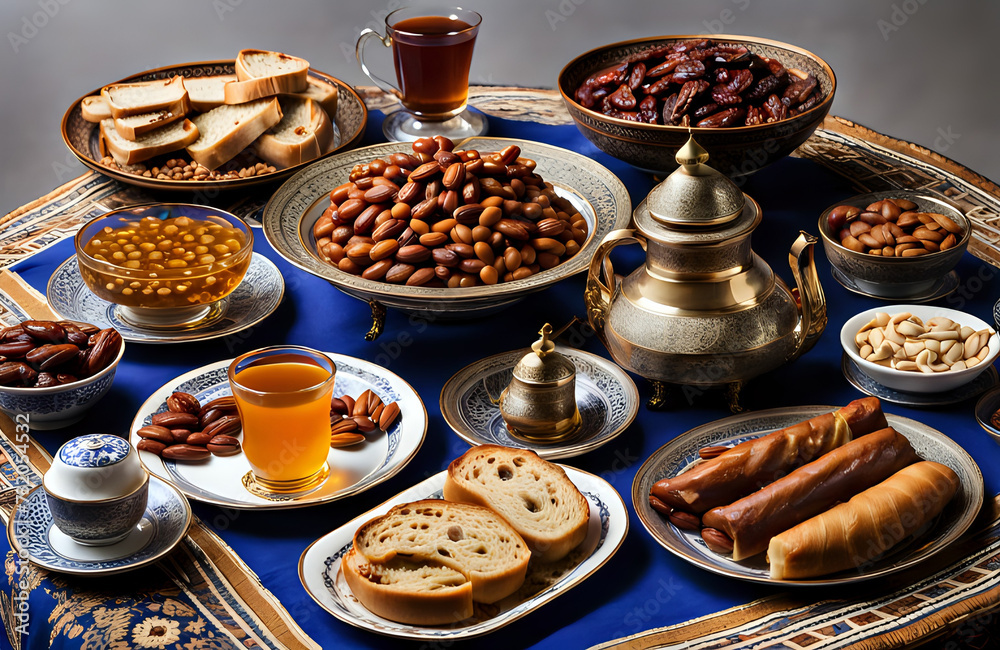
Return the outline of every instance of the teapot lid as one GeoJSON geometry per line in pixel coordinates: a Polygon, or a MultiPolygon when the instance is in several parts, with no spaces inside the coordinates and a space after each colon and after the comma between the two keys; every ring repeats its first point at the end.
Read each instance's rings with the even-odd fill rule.
{"type": "Polygon", "coordinates": [[[745,196],[733,181],[707,164],[710,155],[690,135],[686,144],[679,149],[675,157],[679,167],[651,191],[646,200],[646,206],[652,219],[665,226],[706,227],[721,225],[738,218],[741,214],[745,205],[745,196]]]}
{"type": "Polygon", "coordinates": [[[558,382],[562,382],[575,375],[576,371],[575,365],[561,353],[555,351],[555,344],[549,337],[553,331],[550,324],[546,323],[539,332],[541,338],[531,345],[532,351],[521,358],[515,366],[513,372],[515,379],[531,384],[548,384],[558,382]]]}

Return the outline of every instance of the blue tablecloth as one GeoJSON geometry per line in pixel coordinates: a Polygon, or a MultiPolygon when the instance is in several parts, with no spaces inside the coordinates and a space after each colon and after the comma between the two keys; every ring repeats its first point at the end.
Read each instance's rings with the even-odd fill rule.
{"type": "MultiPolygon", "coordinates": [[[[274,261],[285,277],[287,294],[280,308],[264,322],[240,334],[211,341],[168,346],[129,344],[111,392],[77,425],[63,431],[34,433],[50,452],[71,436],[100,431],[126,434],[134,413],[153,390],[188,370],[267,345],[293,343],[381,362],[413,385],[424,400],[430,420],[425,444],[411,463],[397,476],[365,493],[324,506],[279,512],[226,511],[194,502],[194,511],[235,549],[310,636],[325,647],[398,647],[401,642],[348,626],[316,606],[299,583],[297,565],[301,552],[314,540],[402,490],[445,468],[467,445],[450,430],[439,413],[440,388],[453,373],[478,358],[529,344],[545,321],[558,327],[575,315],[584,316],[584,278],[579,275],[535,295],[493,317],[465,322],[424,322],[390,310],[382,338],[370,343],[362,339],[370,324],[369,305],[342,294],[331,285],[288,264],[259,236],[255,251],[274,261]]],[[[630,533],[614,559],[566,595],[495,633],[465,645],[478,648],[576,648],[713,613],[773,593],[773,589],[716,576],[687,564],[661,548],[643,529],[628,497],[637,468],[659,447],[690,428],[729,415],[723,395],[716,390],[662,413],[642,408],[630,429],[602,448],[564,462],[604,477],[625,497],[630,513],[630,533]]],[[[815,233],[817,216],[824,207],[856,193],[844,180],[812,161],[788,158],[754,175],[742,187],[763,206],[764,220],[753,236],[754,249],[790,284],[787,251],[801,228],[815,233]]],[[[828,301],[829,327],[815,348],[800,360],[750,382],[743,391],[744,405],[752,409],[815,404],[844,404],[861,395],[842,376],[839,331],[846,318],[880,303],[848,292],[833,280],[825,256],[817,250],[817,263],[828,301]]],[[[974,421],[972,401],[945,408],[918,410],[886,404],[887,411],[918,419],[953,437],[971,453],[983,469],[988,496],[1000,491],[1000,449],[974,421]]],[[[653,186],[653,178],[599,152],[572,126],[549,126],[491,118],[491,135],[543,141],[582,153],[607,166],[624,181],[636,205],[653,186]]],[[[957,268],[963,280],[959,290],[941,301],[942,305],[967,311],[988,322],[998,291],[994,269],[968,254],[957,268]]],[[[42,292],[57,265],[73,254],[71,241],[65,241],[18,264],[15,270],[42,292]]],[[[627,273],[641,262],[641,252],[635,247],[615,254],[616,270],[627,273]]],[[[381,142],[380,113],[373,112],[364,144],[381,142]]],[[[595,336],[583,348],[608,356],[595,336]]],[[[47,646],[47,635],[32,635],[30,648],[47,646]]],[[[636,376],[643,398],[649,395],[649,385],[636,376]]]]}

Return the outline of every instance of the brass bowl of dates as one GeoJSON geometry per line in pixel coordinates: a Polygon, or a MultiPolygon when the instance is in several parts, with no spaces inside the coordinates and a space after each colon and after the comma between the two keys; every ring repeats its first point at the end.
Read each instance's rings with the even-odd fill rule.
{"type": "Polygon", "coordinates": [[[971,223],[960,210],[942,198],[911,190],[893,190],[856,195],[822,211],[818,224],[825,252],[832,266],[859,289],[869,295],[891,299],[916,298],[933,290],[958,263],[969,245],[972,233],[971,223]]]}
{"type": "Polygon", "coordinates": [[[276,251],[293,264],[328,281],[351,296],[426,315],[431,319],[479,316],[490,313],[586,268],[593,252],[606,233],[626,226],[632,213],[627,189],[608,169],[581,155],[542,143],[480,136],[456,143],[441,137],[408,143],[388,143],[362,148],[320,161],[289,180],[269,201],[262,218],[265,235],[276,251]]]}
{"type": "Polygon", "coordinates": [[[750,175],[790,153],[810,137],[830,110],[836,87],[835,73],[823,59],[794,45],[757,37],[718,35],[658,36],[615,43],[591,50],[570,61],[559,74],[558,87],[568,110],[582,134],[602,151],[644,170],[665,175],[676,168],[675,155],[691,133],[710,154],[713,167],[733,178],[750,175]]]}
{"type": "Polygon", "coordinates": [[[142,328],[179,328],[201,326],[223,315],[226,305],[226,297],[237,288],[249,266],[252,254],[253,236],[249,226],[235,215],[207,206],[177,203],[157,203],[116,210],[92,220],[82,227],[75,238],[75,248],[81,274],[88,288],[99,297],[116,305],[116,315],[132,325],[142,328]]]}
{"type": "Polygon", "coordinates": [[[90,324],[71,321],[29,321],[0,329],[0,408],[20,425],[41,430],[65,427],[81,419],[89,408],[102,398],[110,388],[119,362],[124,352],[124,343],[120,334],[112,328],[100,329],[90,324]]]}

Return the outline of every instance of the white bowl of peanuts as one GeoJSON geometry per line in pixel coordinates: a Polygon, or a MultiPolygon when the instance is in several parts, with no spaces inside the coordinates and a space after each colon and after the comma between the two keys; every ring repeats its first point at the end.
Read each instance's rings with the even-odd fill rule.
{"type": "Polygon", "coordinates": [[[951,390],[972,381],[992,364],[1000,352],[1000,337],[990,325],[970,314],[946,308],[926,305],[895,305],[875,308],[859,313],[846,322],[841,331],[841,344],[846,353],[864,373],[883,386],[904,392],[931,393],[951,390]]]}

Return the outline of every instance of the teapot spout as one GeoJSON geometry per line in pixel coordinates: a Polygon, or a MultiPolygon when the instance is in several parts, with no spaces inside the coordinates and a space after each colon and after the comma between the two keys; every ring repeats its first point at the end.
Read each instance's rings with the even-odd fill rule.
{"type": "Polygon", "coordinates": [[[826,302],[824,293],[818,277],[814,259],[814,248],[818,238],[801,230],[799,235],[792,246],[789,255],[789,261],[796,285],[800,303],[800,332],[798,344],[790,359],[796,358],[813,347],[825,329],[827,323],[826,302]]]}

